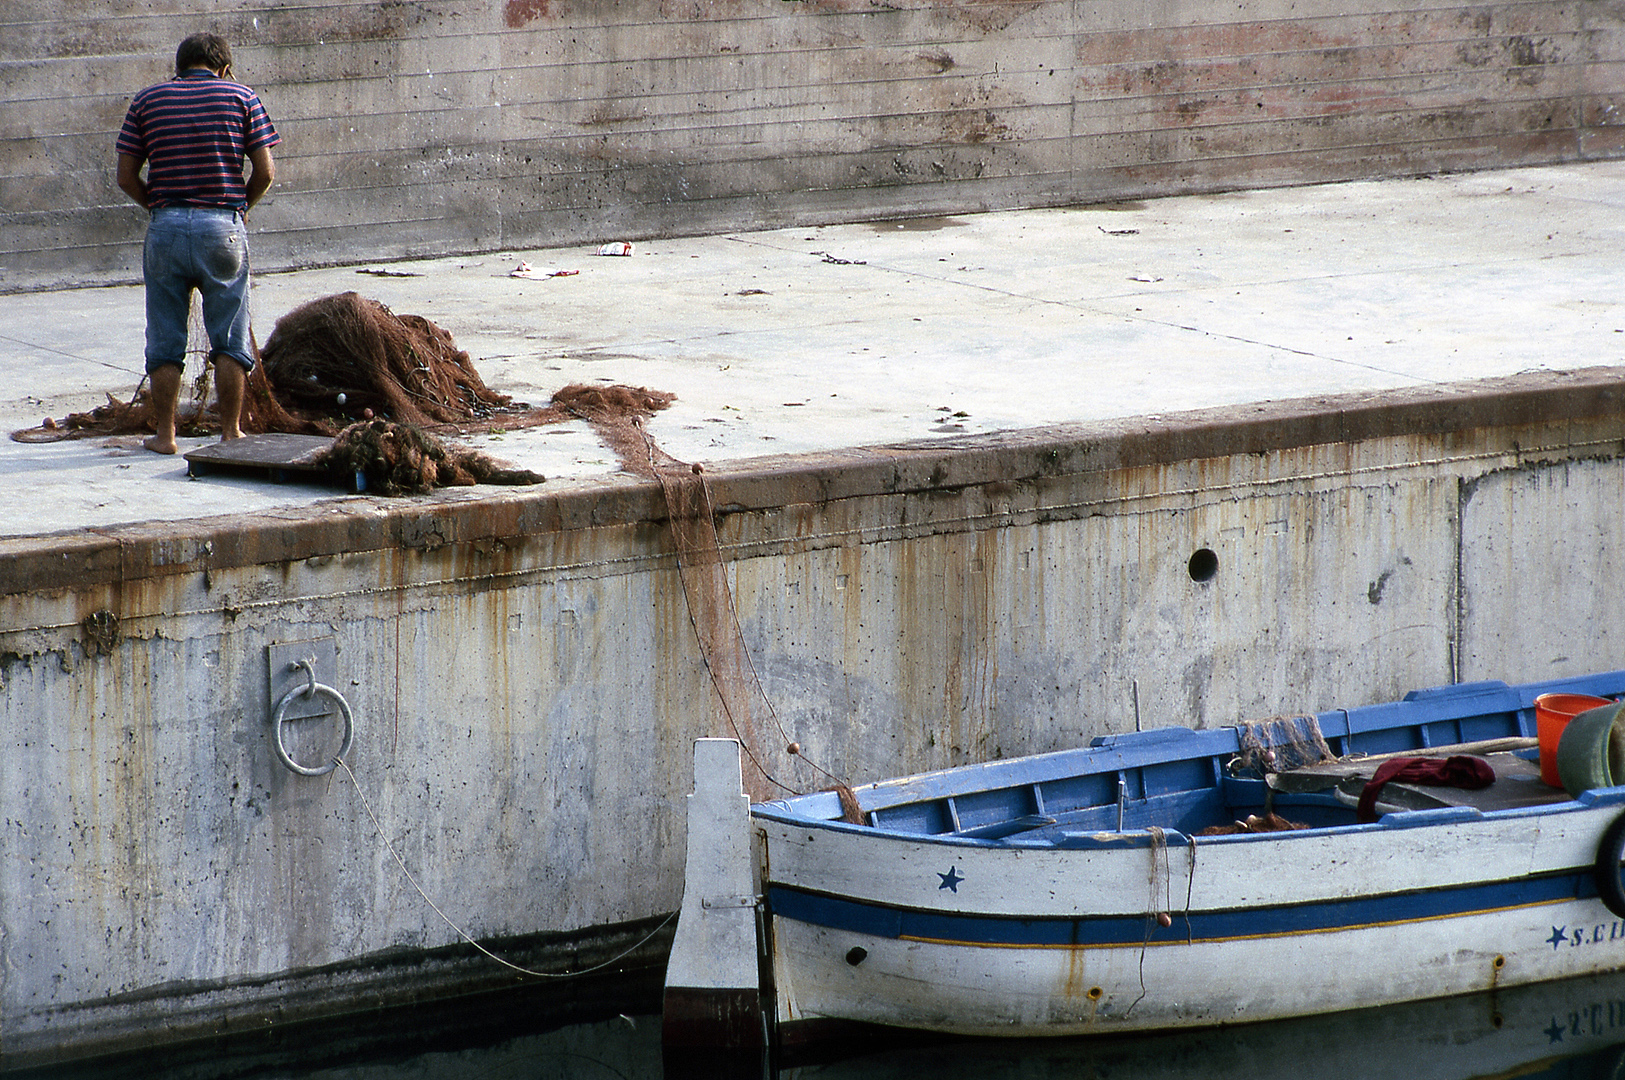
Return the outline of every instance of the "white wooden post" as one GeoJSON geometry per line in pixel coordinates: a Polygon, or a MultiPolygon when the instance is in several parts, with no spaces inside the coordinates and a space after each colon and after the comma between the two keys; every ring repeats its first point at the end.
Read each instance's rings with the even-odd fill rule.
{"type": "Polygon", "coordinates": [[[665,981],[663,1009],[663,1041],[670,1046],[765,1046],[765,1017],[762,1009],[757,940],[757,891],[751,846],[749,800],[742,790],[739,742],[731,739],[700,739],[694,744],[695,779],[693,793],[688,796],[688,838],[683,899],[665,981]]]}

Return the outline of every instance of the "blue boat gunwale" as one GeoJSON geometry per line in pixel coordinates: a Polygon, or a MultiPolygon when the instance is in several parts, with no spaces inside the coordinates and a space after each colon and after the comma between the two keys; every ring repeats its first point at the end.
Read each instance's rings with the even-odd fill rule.
{"type": "MultiPolygon", "coordinates": [[[[1066,843],[1037,840],[975,838],[951,834],[922,834],[774,812],[771,803],[753,805],[752,816],[786,826],[911,843],[993,849],[1009,852],[1061,852],[1091,850],[1131,850],[1159,845],[1174,848],[1190,846],[1192,837],[1174,830],[1162,830],[1159,836],[1147,830],[1100,831],[1069,837],[1066,843]]],[[[1625,785],[1589,790],[1573,798],[1541,805],[1485,811],[1470,807],[1447,807],[1411,810],[1386,814],[1373,823],[1342,824],[1274,832],[1258,832],[1198,837],[1196,842],[1199,847],[1267,842],[1283,843],[1351,833],[1403,830],[1482,820],[1503,820],[1573,813],[1577,809],[1606,808],[1625,804],[1625,785]]]]}
{"type": "Polygon", "coordinates": [[[1264,937],[1289,937],[1484,914],[1594,898],[1598,894],[1588,869],[1573,868],[1541,874],[1283,903],[1170,911],[1171,922],[1163,927],[1146,912],[1084,912],[1038,915],[910,905],[864,898],[778,882],[767,885],[767,902],[775,917],[828,928],[896,939],[982,947],[1108,947],[1192,944],[1264,937]]]}
{"type": "MultiPolygon", "coordinates": [[[[1087,746],[979,764],[971,764],[875,782],[853,789],[861,809],[872,823],[875,813],[948,801],[988,793],[1013,792],[1087,776],[1124,778],[1139,770],[1142,777],[1136,803],[1200,794],[1222,787],[1224,762],[1240,751],[1240,728],[1231,726],[1203,730],[1169,727],[1097,737],[1087,746]],[[1211,772],[1213,783],[1144,796],[1143,770],[1164,765],[1211,772]]],[[[1498,681],[1461,683],[1412,691],[1399,701],[1322,712],[1315,717],[1328,744],[1339,754],[1373,754],[1422,750],[1486,738],[1534,734],[1534,700],[1543,693],[1578,693],[1617,698],[1625,695],[1625,670],[1614,671],[1513,685],[1498,681]],[[1448,737],[1441,741],[1434,737],[1440,727],[1448,737]]],[[[930,832],[841,821],[839,798],[834,792],[818,792],[751,806],[753,817],[786,825],[935,844],[959,845],[1015,851],[1131,848],[1159,843],[1183,847],[1190,839],[1178,831],[1080,829],[1059,839],[980,838],[955,831],[930,832]]],[[[1341,823],[1290,832],[1201,837],[1200,844],[1305,838],[1358,829],[1407,829],[1467,820],[1571,812],[1579,806],[1606,806],[1625,801],[1625,787],[1582,792],[1579,797],[1535,806],[1482,811],[1468,807],[1405,811],[1366,825],[1341,823]]]]}

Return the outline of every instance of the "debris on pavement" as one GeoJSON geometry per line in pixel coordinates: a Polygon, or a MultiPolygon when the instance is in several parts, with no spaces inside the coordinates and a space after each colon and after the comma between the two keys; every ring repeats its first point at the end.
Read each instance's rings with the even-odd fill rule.
{"type": "Polygon", "coordinates": [[[580,270],[550,270],[532,267],[528,262],[521,261],[514,270],[510,271],[508,276],[517,278],[540,279],[574,276],[579,274],[580,270]]]}

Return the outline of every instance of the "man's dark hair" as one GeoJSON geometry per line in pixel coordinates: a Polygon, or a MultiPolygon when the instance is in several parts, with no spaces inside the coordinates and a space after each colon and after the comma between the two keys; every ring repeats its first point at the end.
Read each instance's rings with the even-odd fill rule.
{"type": "Polygon", "coordinates": [[[180,74],[188,69],[202,67],[219,72],[230,67],[232,62],[230,46],[224,38],[212,33],[200,32],[188,37],[180,43],[176,55],[176,73],[180,74]]]}

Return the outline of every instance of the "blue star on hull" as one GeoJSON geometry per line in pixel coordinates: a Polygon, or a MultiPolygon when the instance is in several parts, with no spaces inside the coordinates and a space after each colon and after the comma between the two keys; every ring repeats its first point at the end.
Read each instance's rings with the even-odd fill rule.
{"type": "Polygon", "coordinates": [[[957,867],[951,867],[947,873],[937,873],[942,882],[939,885],[939,891],[943,889],[947,889],[957,894],[957,885],[965,879],[957,873],[957,867]]]}

